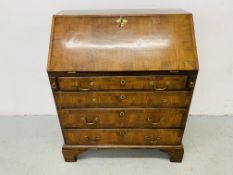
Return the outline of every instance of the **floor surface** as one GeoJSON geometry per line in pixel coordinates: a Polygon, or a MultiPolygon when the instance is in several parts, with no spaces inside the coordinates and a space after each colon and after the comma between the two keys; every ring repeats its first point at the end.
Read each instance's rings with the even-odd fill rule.
{"type": "Polygon", "coordinates": [[[204,116],[196,117],[189,117],[186,128],[183,141],[185,148],[184,158],[182,163],[169,163],[168,155],[159,151],[153,150],[102,150],[98,151],[92,150],[86,152],[80,155],[77,163],[65,163],[61,152],[61,148],[63,141],[59,126],[58,119],[54,116],[27,116],[23,117],[15,116],[9,117],[0,117],[0,174],[3,175],[90,175],[117,175],[115,174],[126,175],[177,175],[233,175],[233,117],[210,117],[204,116]]]}

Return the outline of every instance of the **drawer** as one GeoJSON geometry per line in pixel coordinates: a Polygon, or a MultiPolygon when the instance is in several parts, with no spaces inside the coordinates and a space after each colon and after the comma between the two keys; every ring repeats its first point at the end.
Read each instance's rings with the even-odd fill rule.
{"type": "Polygon", "coordinates": [[[58,78],[58,82],[60,89],[60,90],[67,91],[71,90],[74,91],[78,91],[99,90],[105,90],[134,89],[167,90],[172,90],[185,89],[186,85],[187,76],[179,75],[174,76],[164,75],[158,76],[160,75],[155,75],[157,76],[114,76],[92,77],[60,77],[58,78]]]}
{"type": "Polygon", "coordinates": [[[60,107],[87,107],[102,108],[100,107],[106,108],[111,107],[115,108],[119,107],[185,107],[189,105],[191,98],[191,92],[187,91],[149,91],[151,92],[145,91],[132,91],[128,92],[124,91],[105,92],[100,91],[96,92],[56,92],[55,95],[56,104],[60,107]]]}
{"type": "Polygon", "coordinates": [[[98,129],[92,129],[90,130],[86,129],[83,129],[79,130],[66,130],[64,131],[65,141],[66,144],[75,145],[93,145],[91,144],[100,145],[107,145],[111,144],[118,145],[166,145],[181,144],[181,142],[183,130],[175,129],[144,129],[146,130],[140,129],[135,130],[131,129],[108,129],[104,130],[98,129]]]}
{"type": "Polygon", "coordinates": [[[65,128],[178,128],[183,127],[186,116],[186,109],[170,109],[166,108],[162,109],[139,109],[141,108],[133,109],[128,109],[122,108],[114,109],[87,108],[89,109],[59,109],[59,113],[61,120],[62,126],[65,128]]]}

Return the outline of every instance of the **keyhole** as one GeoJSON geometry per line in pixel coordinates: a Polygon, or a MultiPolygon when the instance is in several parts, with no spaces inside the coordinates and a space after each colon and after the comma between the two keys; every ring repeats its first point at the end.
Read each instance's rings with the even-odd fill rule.
{"type": "Polygon", "coordinates": [[[124,100],[125,98],[124,94],[123,96],[122,94],[120,97],[121,100],[124,100]]]}

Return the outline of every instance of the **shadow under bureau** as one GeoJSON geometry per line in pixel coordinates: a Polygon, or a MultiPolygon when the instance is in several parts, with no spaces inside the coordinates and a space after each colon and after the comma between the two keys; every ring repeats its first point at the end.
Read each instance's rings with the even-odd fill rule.
{"type": "Polygon", "coordinates": [[[104,11],[64,11],[53,16],[48,65],[47,69],[65,143],[62,149],[65,161],[76,161],[78,154],[89,149],[126,148],[143,148],[158,149],[169,154],[172,162],[181,162],[184,151],[182,139],[198,71],[198,65],[194,33],[192,14],[181,10],[106,10],[104,11]]]}

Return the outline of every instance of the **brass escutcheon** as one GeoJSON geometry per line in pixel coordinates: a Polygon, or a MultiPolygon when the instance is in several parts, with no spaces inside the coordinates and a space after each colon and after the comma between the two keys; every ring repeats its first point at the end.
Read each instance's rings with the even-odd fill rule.
{"type": "Polygon", "coordinates": [[[121,80],[120,83],[121,85],[125,85],[126,83],[126,81],[125,80],[121,80]]]}
{"type": "Polygon", "coordinates": [[[116,20],[116,24],[117,22],[120,28],[121,26],[121,28],[125,26],[125,24],[129,21],[125,19],[125,18],[121,16],[116,20]]]}
{"type": "Polygon", "coordinates": [[[96,102],[96,98],[92,98],[92,102],[96,102]]]}
{"type": "Polygon", "coordinates": [[[122,117],[126,114],[122,111],[119,113],[120,117],[122,117]]]}
{"type": "Polygon", "coordinates": [[[124,95],[120,95],[120,99],[123,100],[125,99],[125,96],[124,95]]]}

